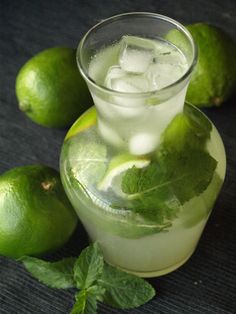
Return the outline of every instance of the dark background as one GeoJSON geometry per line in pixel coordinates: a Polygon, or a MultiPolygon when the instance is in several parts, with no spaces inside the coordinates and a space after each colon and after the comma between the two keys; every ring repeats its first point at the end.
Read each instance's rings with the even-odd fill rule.
{"type": "MultiPolygon", "coordinates": [[[[54,46],[67,46],[76,47],[83,34],[92,26],[100,20],[119,13],[131,11],[148,11],[167,15],[183,23],[208,22],[221,27],[236,38],[236,0],[197,1],[177,0],[158,0],[74,1],[6,1],[0,0],[0,173],[17,166],[35,163],[42,163],[57,168],[60,149],[66,130],[52,129],[46,129],[35,124],[28,119],[19,111],[15,95],[15,78],[19,69],[28,59],[41,50],[54,46]]],[[[223,314],[236,312],[236,278],[235,227],[236,221],[235,208],[236,178],[235,174],[236,146],[236,103],[235,96],[221,108],[204,110],[220,131],[226,148],[228,166],[226,180],[221,194],[218,200],[196,252],[185,266],[173,273],[150,281],[157,290],[156,298],[144,306],[130,311],[114,310],[102,304],[99,308],[99,313],[144,313],[148,314],[157,313],[169,314],[176,313],[223,314]]],[[[68,313],[73,303],[73,290],[52,290],[36,282],[23,268],[20,264],[9,259],[0,257],[0,313],[15,314],[48,313],[68,313]]],[[[76,255],[85,244],[84,237],[77,231],[66,247],[53,255],[54,259],[64,256],[76,255]]]]}

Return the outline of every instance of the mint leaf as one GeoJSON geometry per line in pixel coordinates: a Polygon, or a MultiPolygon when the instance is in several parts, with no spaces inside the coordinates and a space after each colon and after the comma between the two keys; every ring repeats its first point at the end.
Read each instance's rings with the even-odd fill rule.
{"type": "Polygon", "coordinates": [[[89,291],[90,294],[96,295],[96,299],[99,301],[103,302],[103,297],[105,292],[105,288],[101,287],[103,286],[98,285],[98,282],[96,282],[96,284],[88,288],[87,291],[89,291]]]}
{"type": "Polygon", "coordinates": [[[84,249],[77,260],[73,258],[66,258],[60,261],[51,263],[32,257],[26,257],[20,258],[26,268],[33,276],[46,285],[53,288],[65,288],[76,287],[82,290],[76,293],[75,298],[76,301],[71,311],[71,314],[97,314],[97,301],[105,302],[116,307],[125,309],[137,307],[149,301],[155,295],[155,291],[149,283],[140,278],[117,269],[104,263],[101,251],[97,243],[95,243],[84,249]]]}
{"type": "Polygon", "coordinates": [[[193,149],[189,149],[184,151],[180,153],[172,152],[160,157],[160,164],[162,168],[166,173],[170,182],[172,191],[176,196],[181,204],[183,204],[188,201],[192,198],[199,195],[207,188],[211,181],[215,170],[217,165],[216,160],[207,152],[193,149]]]}
{"type": "Polygon", "coordinates": [[[140,169],[135,167],[128,169],[122,178],[121,187],[122,191],[127,195],[127,200],[122,204],[117,204],[116,207],[129,209],[143,216],[146,220],[151,221],[156,223],[160,231],[164,229],[168,229],[172,224],[172,220],[178,216],[183,204],[192,198],[199,195],[205,191],[209,185],[213,177],[217,164],[216,160],[206,151],[206,144],[209,139],[212,128],[211,122],[199,111],[186,103],[183,113],[176,116],[169,125],[162,136],[162,142],[151,164],[144,168],[140,169]]]}
{"type": "Polygon", "coordinates": [[[173,194],[169,184],[169,178],[165,171],[163,171],[158,163],[153,162],[148,166],[141,169],[134,167],[128,170],[125,174],[122,180],[122,191],[128,195],[129,202],[126,205],[127,208],[143,216],[147,219],[155,222],[164,228],[170,226],[169,222],[165,219],[171,219],[175,217],[179,209],[180,204],[173,194]]]}
{"type": "Polygon", "coordinates": [[[84,313],[84,312],[86,305],[87,298],[87,294],[86,290],[83,290],[75,294],[75,297],[76,301],[70,313],[73,314],[77,314],[84,313]]]}
{"type": "Polygon", "coordinates": [[[75,283],[73,275],[73,269],[75,262],[76,258],[66,258],[56,262],[47,262],[33,257],[29,257],[25,256],[20,259],[23,263],[26,269],[30,272],[32,276],[39,280],[42,283],[52,288],[64,289],[69,288],[75,287],[75,283]]]}
{"type": "Polygon", "coordinates": [[[164,228],[169,226],[172,219],[176,217],[182,205],[194,197],[199,195],[207,188],[211,181],[217,164],[214,158],[210,156],[207,152],[188,148],[189,149],[181,152],[176,151],[168,152],[160,150],[157,160],[146,167],[139,169],[134,167],[126,171],[122,179],[122,191],[128,195],[129,201],[125,207],[138,213],[149,220],[155,221],[164,228]]]}
{"type": "Polygon", "coordinates": [[[133,275],[129,274],[106,264],[105,263],[101,279],[98,280],[99,285],[105,288],[105,293],[103,297],[104,302],[112,306],[117,307],[123,309],[128,309],[132,308],[137,307],[144,304],[153,298],[155,294],[155,290],[153,288],[148,282],[143,279],[133,275]]]}
{"type": "Polygon", "coordinates": [[[86,290],[81,290],[81,291],[76,293],[75,297],[76,301],[70,313],[73,314],[96,314],[97,312],[97,306],[96,295],[95,295],[91,293],[86,290]]]}
{"type": "Polygon", "coordinates": [[[89,288],[100,276],[102,272],[104,263],[102,253],[97,243],[93,243],[95,244],[91,245],[83,250],[79,257],[76,261],[74,268],[74,278],[76,282],[77,288],[82,289],[89,288]]]}

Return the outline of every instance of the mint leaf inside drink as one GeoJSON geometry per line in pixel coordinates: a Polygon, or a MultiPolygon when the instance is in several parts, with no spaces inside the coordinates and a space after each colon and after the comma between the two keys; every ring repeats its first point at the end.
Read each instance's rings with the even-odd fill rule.
{"type": "Polygon", "coordinates": [[[129,202],[127,208],[136,212],[143,216],[149,220],[154,220],[159,224],[165,224],[176,218],[180,209],[183,204],[204,191],[208,186],[212,179],[213,174],[216,167],[216,161],[207,153],[203,151],[189,149],[188,152],[180,154],[173,152],[169,153],[163,152],[159,159],[148,166],[141,169],[134,167],[128,170],[125,174],[122,181],[122,191],[128,195],[129,202]]]}
{"type": "Polygon", "coordinates": [[[122,179],[121,186],[122,190],[127,196],[128,201],[125,205],[126,208],[139,214],[149,221],[154,221],[165,229],[171,226],[173,219],[177,218],[184,204],[193,198],[198,196],[205,191],[211,182],[217,165],[216,160],[206,151],[206,144],[210,137],[211,125],[207,118],[203,117],[197,113],[193,115],[186,105],[185,112],[176,116],[164,132],[161,145],[157,150],[156,156],[148,166],[141,169],[134,167],[126,171],[122,179]]]}
{"type": "Polygon", "coordinates": [[[30,272],[33,277],[37,279],[42,283],[48,286],[48,287],[62,289],[71,288],[75,287],[74,272],[73,270],[76,259],[74,258],[65,258],[59,261],[55,262],[47,262],[38,258],[30,257],[25,256],[20,259],[23,263],[26,269],[30,272]]]}

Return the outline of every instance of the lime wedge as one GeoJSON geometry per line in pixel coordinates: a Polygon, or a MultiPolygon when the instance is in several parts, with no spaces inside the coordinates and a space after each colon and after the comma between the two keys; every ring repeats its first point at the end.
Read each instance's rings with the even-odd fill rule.
{"type": "Polygon", "coordinates": [[[147,166],[150,162],[150,160],[145,156],[139,156],[139,157],[129,154],[121,154],[117,156],[116,156],[112,159],[111,160],[107,170],[103,178],[99,184],[98,185],[98,189],[102,191],[106,191],[112,186],[113,180],[119,177],[126,171],[134,166],[138,168],[142,168],[147,166]]]}

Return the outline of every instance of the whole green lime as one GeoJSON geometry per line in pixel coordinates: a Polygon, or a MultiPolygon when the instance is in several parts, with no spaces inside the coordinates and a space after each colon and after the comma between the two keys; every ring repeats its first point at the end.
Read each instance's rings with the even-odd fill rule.
{"type": "Polygon", "coordinates": [[[18,258],[24,255],[39,255],[56,249],[62,246],[69,239],[75,228],[78,220],[76,215],[64,192],[61,182],[59,174],[56,170],[42,165],[31,165],[15,168],[6,172],[0,176],[0,254],[12,258],[18,258]]]}
{"type": "Polygon", "coordinates": [[[192,24],[186,27],[189,30],[198,46],[198,61],[195,69],[193,72],[192,78],[188,89],[186,98],[189,102],[198,106],[219,106],[231,96],[235,92],[236,88],[236,43],[232,40],[230,36],[220,29],[216,27],[202,23],[192,24]]]}
{"type": "Polygon", "coordinates": [[[57,47],[45,50],[39,53],[29,60],[20,70],[17,76],[16,83],[16,93],[19,103],[20,109],[31,119],[35,122],[43,126],[50,127],[64,127],[72,124],[74,121],[83,111],[91,106],[91,98],[86,84],[80,74],[76,64],[76,50],[68,48],[57,47]]]}

